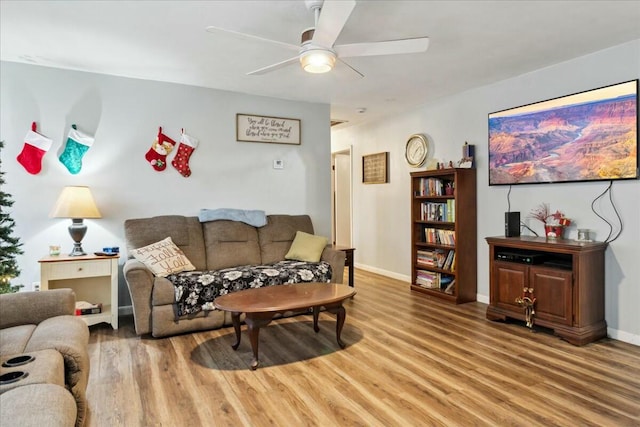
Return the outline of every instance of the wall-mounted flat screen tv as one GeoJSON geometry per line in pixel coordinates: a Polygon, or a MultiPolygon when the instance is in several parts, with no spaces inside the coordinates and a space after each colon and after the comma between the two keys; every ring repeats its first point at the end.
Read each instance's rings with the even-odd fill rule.
{"type": "Polygon", "coordinates": [[[489,185],[503,185],[632,179],[638,179],[638,79],[489,114],[489,185]]]}

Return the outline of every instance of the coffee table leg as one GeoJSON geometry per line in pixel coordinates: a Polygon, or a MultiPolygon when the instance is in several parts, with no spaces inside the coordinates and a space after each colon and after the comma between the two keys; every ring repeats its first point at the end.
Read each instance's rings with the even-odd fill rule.
{"type": "Polygon", "coordinates": [[[317,334],[319,332],[319,328],[318,323],[320,308],[319,306],[316,306],[312,308],[313,318],[313,324],[314,330],[317,334]]]}
{"type": "Polygon", "coordinates": [[[233,312],[231,313],[232,319],[232,323],[235,331],[236,337],[236,343],[232,345],[233,350],[237,350],[239,346],[241,339],[241,335],[240,314],[242,314],[237,312],[233,312]]]}
{"type": "Polygon", "coordinates": [[[341,305],[337,308],[337,313],[336,334],[336,338],[338,343],[341,348],[345,348],[346,344],[341,340],[341,333],[346,317],[346,312],[345,308],[341,305]]]}
{"type": "Polygon", "coordinates": [[[336,336],[337,342],[341,348],[345,348],[346,344],[341,340],[341,334],[346,317],[346,311],[341,302],[340,304],[331,306],[325,306],[326,310],[331,313],[336,315],[337,319],[336,322],[336,336]]]}
{"type": "Polygon", "coordinates": [[[258,352],[259,338],[259,331],[262,326],[268,325],[271,321],[275,313],[246,313],[245,321],[249,334],[253,354],[253,358],[251,364],[251,369],[254,370],[259,366],[258,352]]]}

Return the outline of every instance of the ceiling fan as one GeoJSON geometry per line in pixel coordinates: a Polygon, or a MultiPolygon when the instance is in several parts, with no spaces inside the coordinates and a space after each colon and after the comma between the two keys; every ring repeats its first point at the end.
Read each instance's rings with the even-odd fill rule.
{"type": "Polygon", "coordinates": [[[342,45],[333,45],[344,27],[356,4],[356,0],[305,0],[305,4],[308,9],[314,12],[315,27],[302,31],[300,46],[269,39],[246,33],[242,33],[209,25],[206,30],[213,33],[220,32],[279,45],[290,50],[297,51],[297,56],[247,73],[247,75],[260,75],[283,68],[299,61],[304,70],[311,73],[324,73],[332,70],[337,60],[361,77],[365,76],[342,60],[342,58],[364,56],[416,53],[427,51],[429,43],[429,37],[424,37],[364,43],[358,43],[342,45]]]}

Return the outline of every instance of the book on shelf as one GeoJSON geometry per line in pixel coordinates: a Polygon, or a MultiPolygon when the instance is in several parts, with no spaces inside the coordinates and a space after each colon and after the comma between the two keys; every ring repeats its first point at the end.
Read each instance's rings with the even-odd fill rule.
{"type": "Polygon", "coordinates": [[[427,288],[440,288],[440,274],[436,272],[427,271],[423,270],[417,270],[416,275],[416,284],[422,287],[427,288]]]}
{"type": "Polygon", "coordinates": [[[454,222],[455,222],[455,200],[450,199],[445,202],[422,202],[420,208],[420,219],[423,221],[454,222]]]}
{"type": "Polygon", "coordinates": [[[445,293],[449,294],[453,294],[455,290],[455,279],[453,279],[446,287],[444,290],[445,293]]]}
{"type": "Polygon", "coordinates": [[[426,249],[422,250],[418,250],[417,253],[416,263],[426,266],[442,268],[445,265],[446,259],[448,255],[446,250],[440,249],[435,249],[429,250],[426,249]]]}
{"type": "Polygon", "coordinates": [[[92,314],[100,314],[102,311],[102,303],[95,304],[85,301],[76,301],[75,314],[77,316],[92,314]]]}
{"type": "Polygon", "coordinates": [[[456,231],[452,230],[429,228],[428,227],[424,229],[426,243],[432,243],[453,246],[455,246],[455,232],[456,231]]]}
{"type": "Polygon", "coordinates": [[[440,289],[446,289],[446,288],[454,279],[454,277],[452,276],[441,274],[439,280],[440,289]]]}
{"type": "Polygon", "coordinates": [[[439,178],[435,178],[420,178],[418,182],[418,187],[415,192],[416,196],[438,196],[449,195],[453,194],[454,187],[455,183],[452,181],[439,178]],[[446,192],[448,188],[449,192],[446,192]]]}
{"type": "Polygon", "coordinates": [[[424,288],[433,289],[438,289],[446,291],[446,289],[453,289],[451,284],[455,281],[455,277],[450,275],[437,272],[428,271],[424,270],[416,270],[416,285],[420,286],[424,288]]]}
{"type": "Polygon", "coordinates": [[[452,270],[453,262],[455,258],[455,250],[450,250],[447,255],[442,267],[441,268],[448,270],[452,270]]]}

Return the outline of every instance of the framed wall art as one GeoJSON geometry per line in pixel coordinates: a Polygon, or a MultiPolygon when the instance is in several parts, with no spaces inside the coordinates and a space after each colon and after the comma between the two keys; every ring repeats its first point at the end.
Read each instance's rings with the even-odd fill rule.
{"type": "Polygon", "coordinates": [[[379,153],[367,155],[363,155],[362,160],[362,182],[366,184],[379,184],[388,182],[388,151],[379,153]]]}
{"type": "Polygon", "coordinates": [[[300,127],[301,121],[297,119],[241,114],[236,114],[236,140],[244,142],[256,142],[286,144],[301,145],[301,136],[300,127]]]}

